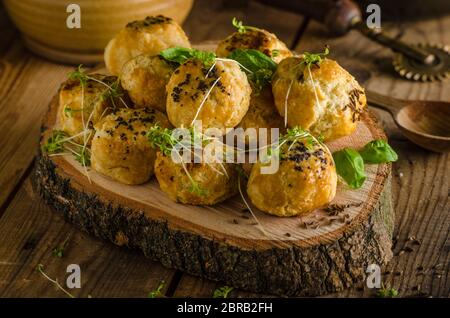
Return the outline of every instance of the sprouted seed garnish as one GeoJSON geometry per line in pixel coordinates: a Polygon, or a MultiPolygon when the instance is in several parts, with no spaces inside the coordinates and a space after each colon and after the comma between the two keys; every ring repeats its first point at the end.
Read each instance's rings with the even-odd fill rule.
{"type": "Polygon", "coordinates": [[[227,298],[229,294],[233,289],[233,287],[225,286],[219,288],[215,290],[214,290],[213,294],[213,298],[227,298]]]}
{"type": "Polygon", "coordinates": [[[87,179],[91,182],[87,169],[90,164],[90,149],[86,146],[88,138],[84,138],[86,134],[91,135],[93,131],[89,130],[85,130],[77,134],[70,137],[64,132],[60,130],[54,130],[49,138],[48,138],[46,143],[42,145],[41,150],[51,156],[62,155],[66,155],[70,154],[83,166],[87,179]],[[74,139],[83,135],[84,143],[82,144],[76,143],[74,139]]]}
{"type": "Polygon", "coordinates": [[[72,294],[62,287],[60,283],[59,283],[57,279],[53,279],[48,276],[44,271],[44,267],[42,264],[38,264],[36,268],[37,271],[44,277],[53,284],[60,290],[64,293],[71,298],[76,298],[72,294]]]}
{"type": "Polygon", "coordinates": [[[119,78],[110,85],[94,77],[88,75],[81,64],[76,69],[68,74],[69,79],[80,81],[79,82],[83,90],[89,80],[96,82],[106,87],[106,91],[102,94],[102,98],[106,99],[111,98],[114,107],[114,98],[118,98],[125,107],[129,108],[122,97],[123,96],[123,92],[120,86],[120,80],[119,78]]]}
{"type": "Polygon", "coordinates": [[[52,252],[54,256],[56,256],[60,258],[62,258],[64,254],[66,248],[67,248],[69,241],[69,237],[67,237],[62,244],[54,248],[52,252]]]}
{"type": "Polygon", "coordinates": [[[398,296],[398,292],[396,289],[392,288],[388,288],[383,285],[385,284],[382,284],[381,288],[378,290],[376,296],[382,298],[394,298],[398,296]]]}
{"type": "Polygon", "coordinates": [[[186,164],[183,160],[179,152],[180,147],[184,151],[186,151],[191,154],[195,154],[190,143],[186,144],[181,141],[174,138],[172,134],[173,130],[166,128],[162,129],[159,125],[155,125],[148,131],[147,136],[151,146],[154,148],[158,148],[165,156],[170,156],[175,153],[179,158],[182,166],[190,182],[189,191],[200,196],[204,196],[207,192],[205,189],[201,188],[197,181],[193,179],[186,166],[186,164]]]}
{"type": "Polygon", "coordinates": [[[301,63],[305,64],[306,66],[310,67],[313,65],[319,65],[322,61],[329,53],[329,47],[325,45],[324,52],[320,53],[314,53],[304,52],[303,55],[303,59],[301,63]]]}
{"type": "Polygon", "coordinates": [[[154,290],[150,292],[149,291],[148,298],[162,298],[166,297],[162,294],[162,289],[163,289],[165,285],[165,281],[161,281],[157,288],[154,290]]]}
{"type": "MultiPolygon", "coordinates": [[[[303,52],[302,59],[298,65],[294,67],[294,70],[297,71],[299,70],[303,72],[302,66],[307,68],[308,74],[313,86],[315,97],[317,105],[321,104],[320,103],[317,92],[316,84],[311,71],[311,66],[318,66],[329,53],[329,47],[326,45],[323,53],[315,53],[303,52]]],[[[287,108],[290,89],[295,79],[292,79],[290,83],[286,94],[285,103],[285,109],[284,113],[285,117],[285,125],[287,128],[288,116],[287,108]]]]}
{"type": "Polygon", "coordinates": [[[234,17],[233,17],[232,21],[232,25],[236,28],[239,33],[244,33],[248,31],[249,30],[259,30],[258,28],[251,26],[247,26],[243,25],[243,22],[238,20],[234,17]]]}
{"type": "Polygon", "coordinates": [[[213,83],[205,95],[201,102],[193,119],[191,122],[190,126],[192,126],[197,119],[198,115],[199,115],[201,110],[203,106],[207,100],[213,89],[217,84],[221,78],[220,75],[213,83]]]}

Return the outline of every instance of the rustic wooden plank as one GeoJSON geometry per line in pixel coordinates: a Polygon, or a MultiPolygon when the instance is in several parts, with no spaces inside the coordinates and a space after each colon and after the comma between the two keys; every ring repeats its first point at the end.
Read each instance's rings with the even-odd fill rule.
{"type": "MultiPolygon", "coordinates": [[[[386,270],[383,280],[386,284],[399,290],[401,296],[421,296],[448,297],[450,289],[450,277],[448,264],[450,263],[449,243],[450,221],[449,183],[450,171],[450,154],[441,155],[428,152],[411,143],[403,137],[388,114],[383,111],[375,110],[381,120],[390,138],[390,142],[399,153],[400,160],[394,164],[394,178],[392,195],[396,210],[396,224],[395,235],[398,241],[394,250],[395,256],[386,270]],[[422,245],[415,245],[413,241],[407,241],[412,237],[417,238],[422,245]],[[401,251],[406,247],[412,247],[412,252],[401,251]]],[[[329,38],[321,25],[311,22],[297,48],[298,51],[321,51],[325,43],[331,45],[331,57],[337,60],[365,83],[366,88],[393,97],[407,99],[450,100],[449,83],[415,83],[404,80],[395,74],[390,63],[391,51],[366,39],[355,31],[344,37],[333,39],[329,38]]],[[[403,40],[413,42],[443,43],[450,38],[450,16],[442,18],[398,25],[387,24],[382,26],[394,35],[402,35],[403,40]]],[[[369,296],[375,293],[364,288],[363,281],[359,286],[342,293],[330,296],[339,297],[369,296]]]]}
{"type": "Polygon", "coordinates": [[[121,248],[96,239],[74,228],[72,224],[65,221],[60,214],[49,209],[41,199],[34,193],[30,182],[28,178],[0,220],[0,232],[5,239],[0,246],[0,297],[66,297],[63,293],[56,288],[36,271],[37,264],[43,264],[45,272],[52,278],[58,278],[58,282],[65,282],[67,276],[66,269],[69,264],[79,264],[81,269],[81,289],[74,289],[70,292],[77,297],[136,297],[147,297],[148,293],[156,288],[163,279],[167,283],[163,291],[167,288],[175,271],[163,267],[158,263],[147,259],[141,254],[126,248],[121,248]],[[55,257],[52,251],[55,247],[62,245],[68,237],[68,245],[62,258],[55,257]]]}
{"type": "Polygon", "coordinates": [[[16,186],[33,159],[38,145],[41,120],[47,108],[51,98],[57,90],[60,84],[65,78],[71,67],[54,64],[37,57],[26,51],[20,42],[16,41],[0,60],[0,134],[5,137],[0,140],[0,188],[0,207],[4,205],[13,190],[16,186]]]}

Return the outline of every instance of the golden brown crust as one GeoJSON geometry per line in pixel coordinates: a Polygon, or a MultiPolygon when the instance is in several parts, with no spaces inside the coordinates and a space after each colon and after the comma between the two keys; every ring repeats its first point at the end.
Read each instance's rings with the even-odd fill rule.
{"type": "Polygon", "coordinates": [[[279,170],[273,174],[261,174],[261,163],[255,163],[252,168],[247,187],[247,192],[253,204],[261,210],[273,215],[282,216],[288,216],[303,215],[329,203],[335,197],[337,182],[337,176],[332,156],[327,148],[315,142],[311,143],[301,140],[292,145],[289,142],[281,147],[281,156],[279,170]]]}
{"type": "Polygon", "coordinates": [[[93,169],[120,182],[127,184],[139,184],[147,182],[153,174],[154,163],[156,156],[156,150],[151,147],[146,135],[149,129],[157,124],[163,128],[171,127],[165,115],[157,110],[147,108],[145,109],[122,109],[114,113],[107,116],[95,126],[96,132],[92,141],[91,154],[91,164],[93,169]]]}
{"type": "Polygon", "coordinates": [[[356,123],[362,110],[366,104],[366,98],[363,89],[354,78],[335,61],[328,59],[324,59],[319,66],[311,66],[312,81],[308,69],[301,64],[302,57],[292,57],[284,60],[280,63],[272,80],[272,88],[276,106],[280,115],[284,117],[287,104],[287,121],[289,127],[299,126],[304,129],[309,129],[315,136],[322,135],[327,141],[351,134],[356,128],[356,123]]]}
{"type": "Polygon", "coordinates": [[[148,107],[157,109],[163,112],[166,112],[165,101],[166,103],[166,98],[165,87],[169,80],[171,75],[174,71],[174,67],[168,63],[161,57],[158,55],[154,56],[146,55],[140,55],[125,63],[125,64],[122,70],[121,79],[121,83],[124,88],[137,108],[148,107]]]}
{"type": "Polygon", "coordinates": [[[161,188],[173,201],[185,204],[198,205],[212,205],[220,202],[236,194],[237,190],[237,171],[233,164],[223,164],[213,163],[209,164],[205,163],[185,163],[186,167],[192,179],[197,183],[201,193],[196,192],[192,190],[192,183],[185,171],[181,163],[175,163],[170,156],[166,156],[158,152],[155,164],[155,174],[161,188]],[[222,171],[225,168],[227,175],[222,171]]]}
{"type": "Polygon", "coordinates": [[[166,105],[168,117],[171,123],[176,127],[189,127],[194,119],[201,120],[203,129],[212,128],[217,128],[224,133],[226,128],[231,128],[237,126],[248,110],[251,91],[250,85],[244,72],[242,72],[236,63],[230,62],[217,61],[214,68],[205,67],[201,61],[193,59],[186,62],[178,67],[172,75],[167,86],[167,101],[166,105]],[[203,100],[205,100],[197,117],[195,117],[203,100]],[[205,99],[209,91],[211,91],[207,98],[205,99]]]}
{"type": "Polygon", "coordinates": [[[226,57],[234,50],[238,48],[243,49],[254,49],[260,51],[271,58],[278,63],[285,58],[292,56],[292,53],[283,42],[278,39],[275,34],[274,34],[262,29],[256,29],[258,30],[251,29],[243,33],[235,32],[219,43],[216,49],[216,54],[220,57],[226,57]],[[278,54],[273,54],[275,50],[278,54]]]}
{"type": "MultiPolygon", "coordinates": [[[[271,137],[271,132],[270,128],[278,128],[280,133],[285,132],[283,118],[279,114],[275,106],[272,92],[270,86],[267,86],[259,92],[251,94],[249,110],[237,127],[243,128],[245,130],[248,128],[254,128],[258,131],[259,128],[267,128],[267,143],[270,143],[271,137]]],[[[252,141],[250,135],[246,140],[246,142],[252,141]]],[[[259,134],[257,134],[257,138],[259,139],[259,134]]]]}
{"type": "Polygon", "coordinates": [[[130,23],[123,29],[110,41],[106,47],[104,56],[106,65],[108,69],[112,74],[117,75],[121,73],[123,65],[128,61],[137,56],[142,54],[155,55],[159,54],[163,50],[172,47],[178,46],[185,47],[190,47],[189,40],[180,26],[173,20],[164,16],[158,15],[159,16],[148,17],[143,20],[135,21],[130,23]]]}
{"type": "MultiPolygon", "coordinates": [[[[88,79],[83,89],[82,86],[78,80],[73,80],[69,79],[62,84],[59,93],[59,108],[58,112],[61,129],[71,136],[77,135],[86,130],[93,127],[99,120],[111,112],[115,109],[125,107],[119,98],[108,98],[109,88],[105,85],[110,86],[117,81],[117,77],[113,76],[108,76],[100,74],[90,74],[89,76],[97,80],[88,79]],[[103,81],[106,85],[97,82],[103,81]]],[[[74,139],[77,142],[82,143],[84,138],[81,136],[74,139]]],[[[118,90],[122,89],[119,86],[118,90]]]]}

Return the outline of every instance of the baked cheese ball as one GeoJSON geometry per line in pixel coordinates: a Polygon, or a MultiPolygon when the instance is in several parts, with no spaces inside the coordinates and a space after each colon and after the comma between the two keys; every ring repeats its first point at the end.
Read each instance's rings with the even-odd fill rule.
{"type": "Polygon", "coordinates": [[[158,125],[163,128],[171,127],[165,115],[157,110],[148,108],[142,109],[127,109],[120,110],[107,116],[95,125],[96,132],[92,140],[91,153],[91,165],[94,170],[98,172],[122,183],[131,185],[144,183],[148,181],[153,174],[156,155],[156,150],[151,147],[146,135],[149,129],[154,126],[158,125]]]}
{"type": "Polygon", "coordinates": [[[166,87],[167,93],[167,100],[166,104],[167,114],[170,121],[175,127],[190,127],[194,119],[201,120],[203,130],[210,128],[217,128],[224,133],[226,128],[232,128],[238,125],[247,112],[249,105],[251,92],[251,88],[246,75],[240,68],[237,63],[230,61],[216,61],[215,66],[211,67],[204,66],[200,60],[195,59],[191,59],[178,67],[172,75],[166,87]]]}
{"type": "Polygon", "coordinates": [[[278,63],[282,60],[293,55],[286,45],[276,37],[276,35],[265,30],[253,28],[251,29],[247,29],[244,33],[235,32],[219,43],[216,49],[217,56],[222,57],[227,57],[234,49],[254,49],[260,51],[271,58],[278,63]]]}
{"type": "Polygon", "coordinates": [[[167,194],[172,200],[179,203],[195,205],[213,205],[222,201],[236,194],[237,192],[237,171],[233,164],[222,163],[223,167],[218,163],[185,163],[186,168],[192,178],[196,183],[198,187],[197,191],[194,191],[192,182],[186,172],[183,168],[182,163],[175,163],[170,156],[165,155],[161,152],[158,152],[155,164],[155,174],[160,186],[161,190],[167,194]],[[227,175],[222,171],[225,168],[227,175]]]}
{"type": "Polygon", "coordinates": [[[279,168],[275,174],[261,174],[261,168],[262,164],[258,162],[253,165],[247,186],[247,192],[253,204],[259,209],[270,214],[282,217],[304,215],[316,209],[329,203],[335,197],[337,182],[337,175],[332,156],[328,149],[324,146],[315,141],[302,139],[295,142],[288,142],[282,146],[280,150],[281,155],[280,157],[279,168]]]}
{"type": "Polygon", "coordinates": [[[104,57],[106,65],[111,74],[120,75],[123,65],[131,59],[141,54],[156,55],[167,48],[179,46],[189,48],[190,44],[188,39],[181,27],[173,19],[160,15],[147,17],[143,20],[140,20],[128,23],[125,28],[120,31],[108,44],[105,49],[104,57]]]}
{"type": "MultiPolygon", "coordinates": [[[[265,87],[259,92],[252,93],[250,99],[250,105],[248,111],[237,127],[247,130],[249,128],[254,128],[258,132],[257,135],[259,141],[259,128],[267,128],[267,138],[266,143],[271,143],[271,132],[270,128],[278,128],[280,133],[284,133],[284,123],[283,119],[278,113],[274,103],[274,100],[270,85],[265,87]]],[[[252,135],[247,135],[246,142],[254,141],[252,135]]]]}
{"type": "Polygon", "coordinates": [[[127,90],[129,96],[137,108],[148,107],[157,109],[164,112],[166,111],[165,103],[166,99],[165,87],[169,80],[174,70],[174,66],[158,55],[152,56],[145,54],[136,57],[124,64],[121,75],[121,83],[124,89],[127,90]]]}
{"type": "MultiPolygon", "coordinates": [[[[102,118],[116,109],[125,107],[123,103],[119,98],[112,95],[107,85],[113,87],[117,82],[117,77],[98,74],[89,74],[94,79],[88,79],[83,89],[79,81],[70,79],[64,82],[61,86],[59,93],[59,120],[62,130],[71,136],[80,135],[73,139],[79,143],[84,143],[84,138],[81,133],[86,130],[86,139],[88,136],[93,126],[102,118]]],[[[117,90],[121,92],[121,87],[117,85],[117,90]]]]}
{"type": "Polygon", "coordinates": [[[307,67],[302,63],[303,57],[292,57],[284,60],[280,63],[272,79],[272,89],[277,109],[281,116],[285,117],[286,112],[288,127],[298,126],[308,130],[315,136],[323,135],[325,141],[336,139],[350,134],[354,132],[361,113],[366,104],[366,97],[363,89],[354,78],[335,61],[330,59],[325,59],[318,65],[312,65],[310,68],[312,80],[307,67]]]}

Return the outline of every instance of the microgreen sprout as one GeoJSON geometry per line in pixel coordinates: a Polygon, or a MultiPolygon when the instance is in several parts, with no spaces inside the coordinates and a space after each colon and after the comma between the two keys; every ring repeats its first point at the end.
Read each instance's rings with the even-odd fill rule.
{"type": "Polygon", "coordinates": [[[251,26],[247,26],[243,25],[243,22],[238,20],[237,18],[233,17],[232,21],[232,25],[236,28],[239,33],[245,33],[249,30],[259,30],[258,28],[251,26]]]}
{"type": "Polygon", "coordinates": [[[54,130],[49,138],[48,138],[46,143],[42,145],[42,151],[47,154],[52,155],[58,154],[66,151],[73,154],[76,160],[81,163],[84,168],[90,165],[90,150],[86,146],[77,143],[72,140],[78,136],[85,135],[86,131],[84,131],[79,134],[69,137],[64,131],[58,130],[54,130]]]}
{"type": "Polygon", "coordinates": [[[398,296],[398,292],[396,289],[392,288],[388,288],[383,285],[385,284],[382,284],[381,288],[378,290],[376,296],[382,298],[394,298],[398,296]]]}
{"type": "Polygon", "coordinates": [[[227,298],[229,294],[233,289],[233,287],[225,286],[218,288],[213,292],[213,298],[227,298]]]}
{"type": "Polygon", "coordinates": [[[62,244],[56,247],[52,250],[53,255],[58,257],[61,258],[63,257],[65,249],[67,248],[69,241],[69,237],[67,237],[62,244]]]}
{"type": "Polygon", "coordinates": [[[81,109],[73,109],[69,107],[66,104],[63,109],[64,114],[68,117],[73,117],[73,116],[75,112],[79,112],[83,110],[81,109]]]}
{"type": "MultiPolygon", "coordinates": [[[[301,73],[305,69],[301,67],[306,67],[308,74],[313,86],[316,102],[318,105],[320,104],[317,92],[317,88],[311,70],[311,66],[318,66],[329,53],[329,47],[326,45],[323,53],[314,53],[304,52],[301,60],[299,64],[294,67],[296,71],[300,69],[301,73]]],[[[292,79],[287,90],[285,100],[285,109],[284,113],[285,121],[285,126],[287,126],[287,107],[290,90],[295,79],[292,79]]]]}
{"type": "Polygon", "coordinates": [[[85,86],[87,83],[88,77],[86,74],[82,64],[80,64],[75,70],[67,74],[69,79],[79,81],[79,82],[81,86],[85,86]]]}
{"type": "Polygon", "coordinates": [[[325,46],[324,51],[323,53],[314,53],[304,52],[303,55],[303,59],[301,63],[305,64],[306,66],[311,67],[312,65],[316,65],[320,64],[325,57],[329,54],[329,47],[327,46],[325,46]]]}
{"type": "Polygon", "coordinates": [[[42,264],[38,264],[36,268],[37,272],[38,272],[49,281],[53,284],[64,293],[71,298],[76,298],[72,294],[62,287],[60,283],[59,283],[57,279],[53,279],[48,276],[44,271],[44,267],[42,264]]]}
{"type": "Polygon", "coordinates": [[[196,180],[193,179],[186,166],[179,152],[180,151],[175,148],[180,145],[183,149],[192,153],[192,149],[191,146],[187,147],[181,141],[176,139],[173,135],[171,129],[166,128],[162,128],[158,125],[154,125],[156,126],[151,127],[147,134],[147,137],[150,143],[153,148],[158,148],[166,156],[170,156],[174,153],[181,159],[181,163],[184,170],[186,174],[190,181],[189,191],[200,196],[206,195],[206,190],[202,189],[196,180]]]}
{"type": "Polygon", "coordinates": [[[165,285],[165,281],[161,281],[157,288],[154,290],[150,292],[149,291],[148,298],[161,298],[165,297],[162,293],[162,289],[163,289],[165,285]]]}
{"type": "Polygon", "coordinates": [[[84,167],[90,166],[91,162],[90,161],[90,152],[89,148],[85,147],[82,147],[79,153],[75,155],[75,159],[84,167]]]}
{"type": "Polygon", "coordinates": [[[46,143],[42,146],[42,149],[45,153],[52,154],[58,153],[63,151],[64,149],[64,142],[66,141],[67,135],[64,131],[59,130],[55,130],[51,133],[53,134],[48,138],[46,143]]]}
{"type": "MultiPolygon", "coordinates": [[[[81,64],[76,69],[68,74],[69,79],[80,81],[79,82],[83,90],[89,80],[96,82],[106,87],[106,91],[102,95],[103,100],[111,99],[114,105],[114,98],[118,98],[125,107],[129,108],[122,97],[123,96],[123,92],[120,85],[120,78],[117,78],[111,85],[105,82],[87,74],[85,70],[81,64]]],[[[83,104],[84,97],[83,95],[82,100],[83,104]]],[[[84,107],[81,108],[84,109],[84,107]]]]}

